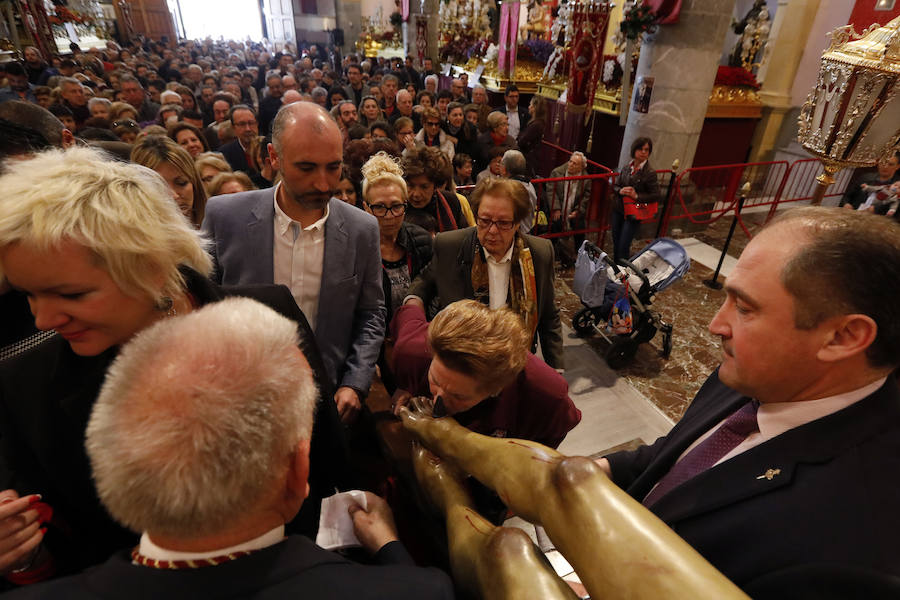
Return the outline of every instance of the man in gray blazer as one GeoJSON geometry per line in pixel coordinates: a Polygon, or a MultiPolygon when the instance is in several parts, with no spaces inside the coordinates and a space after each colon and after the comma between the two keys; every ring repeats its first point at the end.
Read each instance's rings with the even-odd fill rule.
{"type": "Polygon", "coordinates": [[[274,167],[282,173],[282,181],[275,188],[211,198],[201,229],[211,238],[216,281],[222,284],[273,283],[288,285],[315,332],[328,375],[337,387],[334,400],[343,421],[353,420],[368,389],[383,339],[385,315],[378,227],[375,217],[333,198],[340,177],[342,160],[342,139],[337,125],[326,111],[313,103],[301,102],[285,106],[273,121],[273,141],[268,147],[274,167]]]}

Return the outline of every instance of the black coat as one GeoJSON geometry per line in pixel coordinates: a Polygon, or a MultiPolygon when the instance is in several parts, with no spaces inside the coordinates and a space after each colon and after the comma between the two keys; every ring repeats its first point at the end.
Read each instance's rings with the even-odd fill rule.
{"type": "Polygon", "coordinates": [[[25,587],[9,595],[9,598],[87,600],[126,598],[133,600],[156,599],[178,600],[254,598],[258,600],[296,598],[315,600],[397,599],[452,600],[453,594],[450,578],[436,568],[417,568],[399,542],[388,543],[376,556],[379,566],[368,566],[352,563],[336,554],[322,549],[302,537],[290,536],[285,541],[217,566],[197,569],[163,570],[133,565],[128,552],[119,552],[102,565],[76,576],[40,585],[25,587]]]}
{"type": "MultiPolygon", "coordinates": [[[[892,377],[875,393],[841,410],[785,432],[697,475],[660,498],[649,509],[738,586],[755,591],[753,597],[792,598],[810,573],[822,567],[869,570],[900,579],[900,544],[896,543],[900,525],[900,484],[896,481],[900,465],[900,392],[897,381],[892,377]],[[779,471],[771,477],[764,476],[770,469],[779,471]]],[[[608,456],[614,482],[639,501],[645,497],[691,443],[749,400],[723,384],[715,372],[704,384],[678,424],[666,435],[649,446],[608,456]]],[[[863,591],[846,597],[835,592],[817,597],[873,598],[863,591]]]]}
{"type": "MultiPolygon", "coordinates": [[[[108,367],[119,350],[114,347],[97,356],[77,356],[61,336],[54,336],[38,346],[0,364],[0,489],[14,489],[22,496],[38,492],[54,510],[54,522],[44,539],[63,575],[104,561],[112,552],[135,543],[136,536],[115,523],[101,506],[92,482],[89,461],[84,448],[85,429],[108,367]]],[[[311,443],[310,497],[297,517],[289,526],[290,531],[312,534],[317,530],[319,501],[326,495],[331,495],[335,486],[347,489],[347,450],[333,398],[333,385],[328,379],[311,329],[287,287],[271,285],[219,287],[193,271],[184,269],[189,291],[200,306],[231,296],[247,296],[264,303],[297,323],[301,341],[300,346],[311,366],[320,391],[311,443]]]]}

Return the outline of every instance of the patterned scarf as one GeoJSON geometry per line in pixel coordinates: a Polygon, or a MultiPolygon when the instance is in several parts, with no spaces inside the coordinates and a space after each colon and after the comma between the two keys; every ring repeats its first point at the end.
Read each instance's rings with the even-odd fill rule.
{"type": "MultiPolygon", "coordinates": [[[[508,302],[511,309],[520,315],[533,340],[536,331],[538,322],[536,280],[532,256],[521,235],[517,233],[514,239],[509,281],[508,302]]],[[[474,299],[485,304],[490,304],[488,267],[483,249],[476,236],[474,254],[471,273],[471,281],[474,292],[474,299]]]]}

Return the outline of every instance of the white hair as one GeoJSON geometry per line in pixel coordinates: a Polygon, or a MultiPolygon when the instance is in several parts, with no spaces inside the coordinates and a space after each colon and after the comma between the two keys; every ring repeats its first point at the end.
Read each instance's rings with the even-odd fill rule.
{"type": "Polygon", "coordinates": [[[169,97],[173,97],[177,99],[176,102],[181,102],[182,100],[180,95],[176,92],[172,90],[164,90],[160,95],[160,99],[163,104],[166,104],[165,98],[169,97]]]}
{"type": "Polygon", "coordinates": [[[106,106],[108,109],[111,105],[111,101],[109,99],[101,97],[92,97],[88,102],[88,108],[91,109],[95,106],[100,105],[106,106]]]}
{"type": "Polygon", "coordinates": [[[426,85],[429,81],[431,81],[436,85],[438,85],[438,79],[437,75],[432,74],[425,77],[425,81],[426,85]]]}
{"type": "Polygon", "coordinates": [[[278,488],[301,441],[310,439],[317,392],[310,368],[298,350],[297,324],[251,298],[233,298],[212,304],[184,316],[165,319],[137,334],[122,350],[110,368],[87,427],[86,443],[100,500],[117,521],[137,532],[150,531],[180,537],[195,537],[218,532],[280,492],[278,488]]]}
{"type": "Polygon", "coordinates": [[[135,297],[146,296],[158,301],[162,296],[173,296],[184,289],[184,280],[178,268],[186,265],[206,276],[212,271],[212,260],[205,250],[207,243],[183,216],[164,180],[151,169],[134,164],[117,162],[98,150],[82,147],[49,150],[29,160],[8,162],[0,183],[0,247],[19,242],[44,250],[71,240],[87,248],[122,291],[135,297]]]}

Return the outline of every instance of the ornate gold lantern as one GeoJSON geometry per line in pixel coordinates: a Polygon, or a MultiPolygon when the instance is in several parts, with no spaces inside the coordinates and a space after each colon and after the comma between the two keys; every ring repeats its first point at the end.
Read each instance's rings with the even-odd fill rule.
{"type": "Polygon", "coordinates": [[[831,45],[823,55],[816,86],[810,93],[800,113],[798,140],[806,150],[823,161],[823,173],[816,179],[819,183],[812,203],[819,204],[829,184],[834,182],[834,174],[839,168],[847,166],[874,166],[880,158],[897,149],[900,136],[900,22],[899,17],[884,26],[873,25],[858,36],[850,25],[836,29],[832,34],[831,45]]]}

